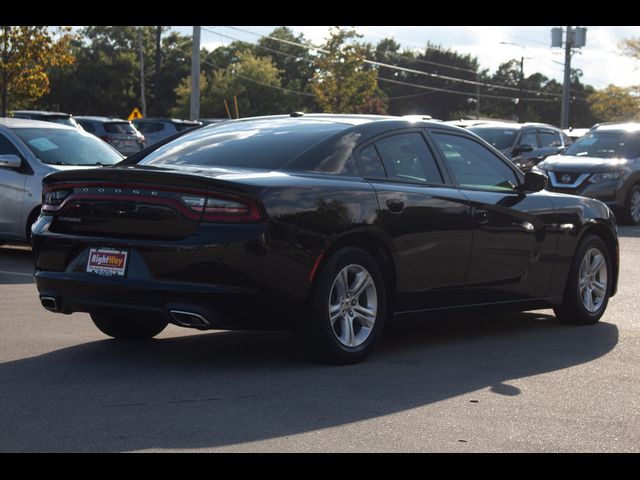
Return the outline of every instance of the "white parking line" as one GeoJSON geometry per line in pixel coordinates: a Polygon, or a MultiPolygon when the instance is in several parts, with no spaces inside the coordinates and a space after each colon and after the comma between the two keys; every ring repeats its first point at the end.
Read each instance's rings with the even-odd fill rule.
{"type": "Polygon", "coordinates": [[[31,277],[34,275],[30,273],[25,273],[8,271],[0,270],[0,274],[9,274],[23,276],[27,276],[31,277]]]}

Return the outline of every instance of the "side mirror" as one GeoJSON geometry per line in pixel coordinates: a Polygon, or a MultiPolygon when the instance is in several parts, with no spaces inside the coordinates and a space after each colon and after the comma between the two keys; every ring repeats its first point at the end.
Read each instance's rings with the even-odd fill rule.
{"type": "Polygon", "coordinates": [[[531,171],[525,172],[524,184],[522,185],[522,189],[527,192],[537,192],[543,190],[546,186],[548,182],[548,176],[542,173],[531,171]]]}
{"type": "Polygon", "coordinates": [[[513,151],[513,155],[518,155],[524,153],[528,153],[534,151],[534,147],[532,145],[526,144],[522,144],[516,147],[515,147],[513,151]]]}
{"type": "Polygon", "coordinates": [[[0,167],[4,167],[9,168],[18,169],[22,166],[22,162],[19,156],[14,154],[2,154],[0,157],[0,167]]]}

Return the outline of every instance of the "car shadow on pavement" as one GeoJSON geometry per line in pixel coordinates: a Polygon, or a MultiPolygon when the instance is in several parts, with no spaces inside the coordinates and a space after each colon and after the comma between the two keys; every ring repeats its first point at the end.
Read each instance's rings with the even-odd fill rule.
{"type": "Polygon", "coordinates": [[[640,226],[619,226],[618,229],[618,236],[621,237],[625,237],[636,238],[640,237],[640,226]]]}
{"type": "Polygon", "coordinates": [[[341,367],[315,364],[296,348],[294,337],[286,333],[218,332],[157,339],[142,343],[108,340],[86,343],[34,357],[0,364],[1,407],[0,426],[0,451],[67,451],[78,452],[213,448],[298,434],[375,418],[486,389],[493,395],[519,396],[528,393],[507,384],[512,380],[575,366],[594,360],[612,350],[618,341],[618,327],[604,322],[584,328],[560,324],[551,316],[534,313],[508,315],[404,322],[387,331],[374,353],[362,364],[341,367]]]}

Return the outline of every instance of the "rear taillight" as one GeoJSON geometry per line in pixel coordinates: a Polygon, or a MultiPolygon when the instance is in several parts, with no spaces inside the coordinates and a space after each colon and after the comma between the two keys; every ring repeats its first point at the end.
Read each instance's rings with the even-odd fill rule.
{"type": "Polygon", "coordinates": [[[115,140],[114,138],[109,136],[110,135],[103,135],[99,137],[104,141],[108,143],[110,143],[115,140]]]}
{"type": "Polygon", "coordinates": [[[45,189],[42,193],[42,210],[45,211],[55,210],[63,202],[65,198],[73,192],[73,190],[65,189],[59,189],[55,190],[49,189],[45,189]]]}
{"type": "Polygon", "coordinates": [[[145,143],[146,140],[144,136],[140,136],[138,139],[138,141],[141,145],[145,143]]]}
{"type": "Polygon", "coordinates": [[[251,222],[260,220],[260,214],[256,203],[250,199],[238,197],[233,195],[218,194],[215,196],[206,196],[184,195],[181,197],[186,206],[190,209],[194,211],[202,214],[201,221],[208,222],[224,221],[227,222],[251,222]]]}

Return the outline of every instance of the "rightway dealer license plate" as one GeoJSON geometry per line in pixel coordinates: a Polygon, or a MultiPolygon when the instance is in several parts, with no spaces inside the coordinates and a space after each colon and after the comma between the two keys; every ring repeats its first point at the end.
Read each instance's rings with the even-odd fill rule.
{"type": "Polygon", "coordinates": [[[126,251],[98,248],[91,248],[89,254],[89,258],[86,269],[86,272],[95,273],[104,276],[115,276],[124,277],[126,272],[128,252],[126,251]]]}

